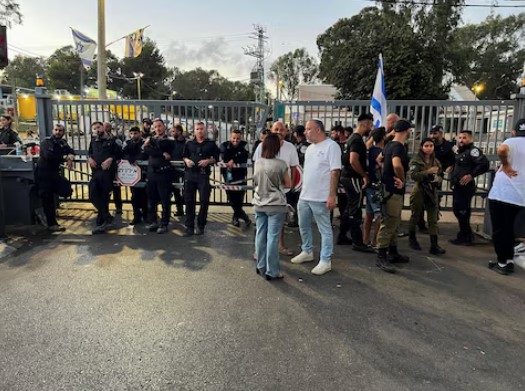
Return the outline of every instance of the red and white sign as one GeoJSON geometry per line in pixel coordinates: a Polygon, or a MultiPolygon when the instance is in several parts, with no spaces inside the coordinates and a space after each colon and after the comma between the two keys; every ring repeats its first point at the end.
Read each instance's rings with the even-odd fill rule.
{"type": "Polygon", "coordinates": [[[125,160],[121,160],[118,165],[117,173],[116,178],[121,185],[126,186],[133,186],[139,182],[141,178],[141,169],[138,165],[129,163],[129,161],[125,160]]]}
{"type": "Polygon", "coordinates": [[[293,191],[296,192],[300,192],[302,187],[303,180],[302,175],[303,177],[303,169],[300,165],[296,166],[296,173],[294,186],[293,191]]]}

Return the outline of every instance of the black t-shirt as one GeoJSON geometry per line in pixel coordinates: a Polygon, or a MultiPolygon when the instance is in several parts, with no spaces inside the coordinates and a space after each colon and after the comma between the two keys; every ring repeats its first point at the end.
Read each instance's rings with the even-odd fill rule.
{"type": "Polygon", "coordinates": [[[390,141],[385,147],[383,153],[384,157],[383,178],[383,182],[385,186],[385,190],[390,193],[398,194],[402,195],[405,194],[405,185],[402,189],[398,189],[394,187],[394,180],[395,174],[393,165],[392,161],[394,157],[400,157],[404,170],[405,174],[405,178],[399,178],[406,183],[406,174],[408,170],[409,161],[408,156],[407,150],[403,144],[397,141],[390,141]]]}
{"type": "Polygon", "coordinates": [[[353,133],[348,140],[346,146],[346,150],[343,155],[345,160],[343,169],[342,176],[354,178],[362,178],[361,174],[357,173],[351,166],[349,162],[350,154],[354,152],[359,154],[359,161],[363,170],[366,172],[367,170],[367,149],[365,144],[361,135],[357,133],[353,133]]]}
{"type": "Polygon", "coordinates": [[[201,175],[210,175],[211,171],[209,164],[205,169],[198,166],[198,162],[213,157],[215,161],[219,161],[219,149],[213,141],[206,139],[200,143],[195,140],[188,141],[185,145],[183,153],[183,158],[187,158],[195,162],[192,168],[185,167],[186,178],[191,177],[198,177],[201,175]]]}

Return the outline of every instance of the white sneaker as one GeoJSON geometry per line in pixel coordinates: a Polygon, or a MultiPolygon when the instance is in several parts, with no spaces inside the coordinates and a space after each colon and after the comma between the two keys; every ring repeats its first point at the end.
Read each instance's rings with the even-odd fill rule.
{"type": "Polygon", "coordinates": [[[521,243],[514,247],[514,255],[520,255],[525,254],[525,244],[523,243],[521,243]]]}
{"type": "Polygon", "coordinates": [[[314,268],[313,268],[311,272],[312,274],[320,276],[327,273],[331,271],[331,262],[319,262],[319,264],[314,268]]]}
{"type": "Polygon", "coordinates": [[[291,259],[291,263],[295,264],[299,264],[307,262],[310,262],[314,260],[313,255],[313,253],[308,253],[304,251],[301,252],[301,253],[291,259]]]}

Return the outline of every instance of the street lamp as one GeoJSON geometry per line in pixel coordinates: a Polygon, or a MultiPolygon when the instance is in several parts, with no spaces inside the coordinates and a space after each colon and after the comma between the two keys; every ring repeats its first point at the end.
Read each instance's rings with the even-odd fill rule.
{"type": "Polygon", "coordinates": [[[138,96],[138,100],[141,100],[141,79],[144,75],[145,74],[138,72],[140,73],[134,72],[133,71],[133,76],[134,74],[136,81],[137,79],[137,86],[138,96]]]}
{"type": "Polygon", "coordinates": [[[484,85],[482,84],[476,84],[473,86],[473,90],[475,94],[475,100],[477,100],[477,95],[478,97],[479,93],[483,91],[484,87],[484,85]]]}

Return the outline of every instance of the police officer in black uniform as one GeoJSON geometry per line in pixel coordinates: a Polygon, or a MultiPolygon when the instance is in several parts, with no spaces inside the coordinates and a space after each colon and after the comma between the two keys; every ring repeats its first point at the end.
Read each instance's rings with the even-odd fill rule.
{"type": "Polygon", "coordinates": [[[69,197],[72,193],[71,185],[69,181],[60,175],[60,165],[65,161],[68,168],[72,168],[74,151],[63,138],[65,133],[64,125],[57,123],[54,127],[52,136],[45,138],[40,144],[40,153],[37,165],[35,178],[37,184],[38,194],[42,200],[44,213],[46,217],[48,229],[53,232],[60,231],[64,231],[65,227],[59,225],[56,219],[56,209],[55,194],[64,197],[69,197]]]}
{"type": "MultiPolygon", "coordinates": [[[[112,193],[113,195],[113,202],[115,206],[117,216],[123,214],[123,204],[122,197],[121,188],[120,184],[119,184],[114,181],[112,193]]],[[[111,138],[115,141],[119,148],[123,149],[123,141],[121,137],[119,137],[113,133],[113,128],[111,122],[104,122],[103,125],[105,131],[109,136],[111,138]]],[[[118,166],[118,161],[117,164],[118,166]]]]}
{"type": "Polygon", "coordinates": [[[154,119],[153,124],[155,136],[146,139],[143,146],[144,151],[148,158],[147,184],[148,210],[148,223],[147,227],[151,233],[155,231],[159,234],[163,234],[167,232],[171,211],[171,196],[172,190],[173,168],[170,162],[174,144],[173,140],[169,139],[166,132],[166,127],[162,119],[154,119]],[[162,205],[162,213],[160,227],[157,222],[157,207],[160,201],[162,205]]]}
{"type": "MultiPolygon", "coordinates": [[[[183,133],[183,128],[180,124],[176,124],[171,130],[171,134],[173,138],[174,144],[172,155],[172,161],[177,161],[183,164],[183,156],[184,148],[186,143],[186,139],[183,133]]],[[[184,215],[184,199],[182,193],[182,189],[179,187],[174,187],[173,191],[176,207],[176,211],[174,214],[176,217],[184,215]]],[[[181,164],[180,166],[174,166],[173,181],[178,185],[182,184],[184,180],[184,169],[181,164]]]]}
{"type": "Polygon", "coordinates": [[[142,136],[144,140],[145,140],[151,136],[152,136],[152,129],[151,129],[153,122],[150,118],[143,118],[142,123],[142,136]]]}
{"type": "Polygon", "coordinates": [[[459,224],[459,232],[456,238],[450,240],[450,243],[457,245],[472,245],[472,231],[470,226],[471,206],[471,201],[476,190],[475,177],[485,173],[489,168],[489,161],[480,149],[474,146],[472,131],[465,130],[459,133],[458,144],[459,148],[455,161],[455,165],[452,174],[451,182],[453,193],[453,210],[459,224]]]}
{"type": "MultiPolygon", "coordinates": [[[[145,160],[146,158],[143,149],[144,140],[141,136],[141,131],[139,127],[136,126],[129,129],[130,140],[125,141],[123,148],[123,159],[128,161],[131,164],[135,164],[137,160],[145,160]]],[[[131,192],[131,202],[133,210],[133,218],[130,225],[135,225],[140,223],[147,218],[147,202],[146,187],[134,186],[130,188],[131,192]]]]}
{"type": "Polygon", "coordinates": [[[92,231],[93,234],[104,233],[112,222],[112,217],[109,213],[109,209],[110,195],[113,189],[113,182],[116,174],[117,166],[117,161],[121,158],[122,150],[111,136],[106,133],[101,122],[97,121],[92,123],[93,137],[90,143],[88,153],[88,163],[92,170],[92,177],[89,183],[89,194],[90,200],[97,210],[98,214],[96,222],[96,226],[92,231]]]}
{"type": "Polygon", "coordinates": [[[206,134],[205,124],[202,122],[196,122],[194,132],[196,137],[192,140],[187,142],[183,154],[184,161],[186,165],[185,176],[185,188],[184,193],[186,213],[186,218],[185,223],[186,229],[183,236],[187,237],[194,234],[203,235],[207,219],[207,214],[211,189],[209,178],[211,172],[210,167],[218,161],[219,155],[219,149],[215,143],[205,138],[206,134]],[[200,206],[199,214],[197,220],[197,231],[195,232],[194,227],[195,221],[196,195],[197,191],[199,192],[200,206]]]}
{"type": "MultiPolygon", "coordinates": [[[[247,183],[247,167],[232,167],[236,164],[247,164],[249,153],[246,148],[247,144],[242,138],[241,130],[235,129],[231,131],[230,140],[223,143],[220,146],[221,160],[229,166],[221,168],[221,173],[227,185],[232,182],[239,186],[245,186],[247,183]]],[[[227,190],[228,199],[233,210],[232,225],[239,227],[240,225],[239,219],[243,220],[247,226],[251,225],[251,221],[249,217],[243,209],[243,202],[246,190],[227,190]]]]}

